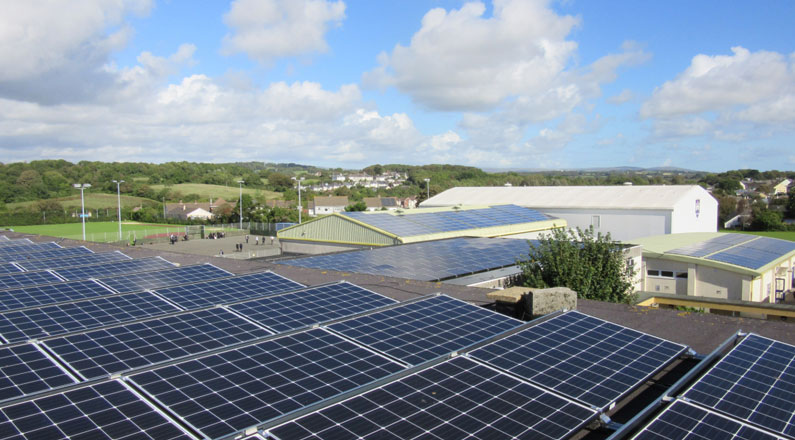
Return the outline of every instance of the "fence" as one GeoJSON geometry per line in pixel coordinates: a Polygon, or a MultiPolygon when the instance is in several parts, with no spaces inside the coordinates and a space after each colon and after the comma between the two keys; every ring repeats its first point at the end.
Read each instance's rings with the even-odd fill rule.
{"type": "MultiPolygon", "coordinates": [[[[209,225],[184,225],[162,226],[128,231],[124,231],[120,241],[118,232],[106,232],[86,233],[86,240],[91,242],[114,243],[122,245],[146,242],[153,243],[168,242],[173,234],[181,241],[187,236],[189,240],[206,238],[213,233],[223,232],[224,236],[239,236],[248,234],[266,236],[275,236],[277,231],[290,224],[278,223],[243,222],[243,229],[240,229],[240,223],[236,223],[209,225]]],[[[69,239],[82,240],[82,233],[64,236],[69,239]]]]}

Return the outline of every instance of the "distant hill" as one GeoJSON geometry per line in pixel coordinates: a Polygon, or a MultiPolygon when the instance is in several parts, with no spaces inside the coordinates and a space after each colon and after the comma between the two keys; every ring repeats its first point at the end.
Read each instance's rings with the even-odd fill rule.
{"type": "Polygon", "coordinates": [[[485,168],[482,170],[491,173],[517,172],[522,173],[614,173],[640,172],[655,173],[662,173],[669,172],[695,174],[705,174],[705,171],[692,170],[678,167],[655,167],[649,168],[625,166],[617,167],[605,167],[566,169],[519,168],[510,168],[506,169],[490,168],[485,168]]]}

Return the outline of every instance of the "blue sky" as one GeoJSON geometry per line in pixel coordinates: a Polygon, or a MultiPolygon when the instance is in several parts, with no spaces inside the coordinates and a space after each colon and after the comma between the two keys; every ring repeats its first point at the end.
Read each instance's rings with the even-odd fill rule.
{"type": "Polygon", "coordinates": [[[744,2],[674,0],[663,2],[561,0],[557,1],[511,0],[475,2],[444,0],[405,1],[249,0],[206,2],[137,0],[15,1],[0,4],[0,137],[0,162],[48,159],[162,162],[176,160],[219,162],[241,161],[294,162],[327,167],[358,168],[377,163],[452,163],[486,168],[549,169],[624,166],[650,167],[671,166],[710,171],[744,168],[795,170],[795,3],[788,1],[744,2]]]}

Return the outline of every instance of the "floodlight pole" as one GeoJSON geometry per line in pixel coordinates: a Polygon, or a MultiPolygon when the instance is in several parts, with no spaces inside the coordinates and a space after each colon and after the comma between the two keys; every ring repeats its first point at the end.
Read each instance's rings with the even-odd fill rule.
{"type": "Polygon", "coordinates": [[[239,183],[240,190],[239,203],[239,213],[240,217],[239,224],[239,229],[243,230],[242,213],[242,184],[246,182],[242,180],[236,182],[239,183]]]}
{"type": "Polygon", "coordinates": [[[304,177],[299,178],[293,177],[290,179],[298,181],[298,210],[299,224],[303,223],[302,222],[302,212],[301,191],[301,183],[304,179],[304,177]]]}
{"type": "Polygon", "coordinates": [[[72,186],[81,190],[81,206],[82,214],[81,212],[82,226],[82,237],[83,241],[86,241],[85,220],[85,214],[84,191],[86,189],[92,186],[89,184],[83,184],[77,183],[72,186]]]}
{"type": "Polygon", "coordinates": [[[112,180],[112,182],[117,184],[117,190],[118,210],[118,214],[119,236],[119,241],[123,240],[122,239],[122,226],[121,213],[120,190],[120,184],[126,182],[123,180],[112,180]]]}
{"type": "Polygon", "coordinates": [[[430,198],[429,187],[430,178],[425,178],[424,181],[426,182],[426,186],[427,194],[426,201],[430,198]]]}

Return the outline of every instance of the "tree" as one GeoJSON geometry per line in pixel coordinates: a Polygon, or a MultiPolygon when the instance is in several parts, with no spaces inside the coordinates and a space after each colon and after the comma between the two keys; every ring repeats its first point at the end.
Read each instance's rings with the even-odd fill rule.
{"type": "Polygon", "coordinates": [[[753,218],[750,229],[760,231],[779,230],[782,226],[782,217],[780,213],[766,209],[754,210],[753,218]]]}
{"type": "Polygon", "coordinates": [[[795,188],[794,188],[789,192],[786,207],[786,214],[788,218],[795,218],[795,188]]]}
{"type": "Polygon", "coordinates": [[[539,288],[554,287],[567,287],[575,290],[580,298],[614,302],[630,302],[635,298],[632,293],[635,268],[626,261],[622,244],[611,239],[610,234],[595,233],[592,227],[586,230],[556,229],[550,234],[542,234],[536,244],[530,243],[529,259],[518,262],[524,273],[526,286],[539,288]]]}
{"type": "Polygon", "coordinates": [[[364,201],[360,201],[353,204],[346,206],[345,209],[346,212],[365,211],[367,210],[367,207],[364,201]]]}

